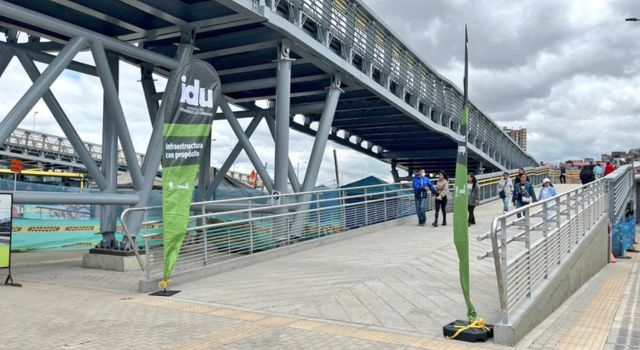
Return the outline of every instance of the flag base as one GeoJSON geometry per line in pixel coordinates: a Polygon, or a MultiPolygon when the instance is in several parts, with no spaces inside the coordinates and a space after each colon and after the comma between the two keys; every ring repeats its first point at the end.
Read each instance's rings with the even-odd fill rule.
{"type": "Polygon", "coordinates": [[[16,283],[13,280],[11,273],[9,271],[9,274],[6,279],[4,283],[6,285],[16,287],[22,287],[22,284],[16,283]]]}
{"type": "Polygon", "coordinates": [[[168,290],[162,290],[152,293],[148,294],[151,296],[172,297],[170,296],[172,296],[180,292],[181,291],[172,290],[174,291],[168,290]]]}
{"type": "Polygon", "coordinates": [[[476,321],[471,323],[467,321],[457,320],[448,324],[443,327],[443,334],[447,339],[451,339],[469,342],[486,342],[489,338],[493,338],[493,325],[484,324],[484,323],[476,321]]]}

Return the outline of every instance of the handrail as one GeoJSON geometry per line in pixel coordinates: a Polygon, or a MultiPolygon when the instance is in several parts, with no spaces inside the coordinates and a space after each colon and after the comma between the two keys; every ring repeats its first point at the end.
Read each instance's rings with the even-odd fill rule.
{"type": "MultiPolygon", "coordinates": [[[[399,183],[381,184],[354,187],[319,190],[314,190],[303,192],[293,192],[281,193],[279,197],[294,197],[311,194],[334,192],[340,192],[363,189],[375,188],[393,186],[400,186],[408,184],[400,182],[399,183]]],[[[256,196],[237,198],[230,198],[218,200],[213,200],[193,202],[190,205],[191,207],[196,206],[201,206],[204,204],[223,204],[232,202],[251,201],[258,199],[272,199],[274,195],[259,195],[261,196],[256,196]]],[[[153,206],[130,208],[124,210],[135,209],[136,211],[143,210],[147,210],[162,209],[161,205],[153,206]]]]}
{"type": "MultiPolygon", "coordinates": [[[[633,174],[631,166],[624,166],[607,176],[574,189],[540,201],[526,205],[506,213],[495,216],[491,224],[491,232],[477,236],[478,241],[491,238],[491,249],[483,255],[478,256],[479,261],[492,255],[494,261],[500,304],[503,314],[503,320],[508,320],[508,315],[513,305],[510,306],[508,266],[525,258],[531,260],[531,232],[542,228],[543,237],[534,244],[539,244],[558,232],[572,220],[578,220],[579,215],[588,212],[596,216],[590,218],[594,221],[598,213],[607,214],[614,220],[620,213],[629,197],[629,193],[621,196],[613,195],[617,188],[623,191],[631,192],[627,182],[633,174]],[[525,249],[517,257],[510,260],[507,254],[507,246],[511,243],[522,241],[524,237],[525,249]],[[514,226],[517,222],[524,231],[507,238],[507,228],[514,226]],[[542,217],[542,222],[531,224],[531,218],[542,217]],[[515,216],[519,218],[508,224],[507,219],[515,216]],[[605,207],[604,198],[609,198],[609,203],[605,207]],[[551,221],[555,223],[554,228],[550,226],[551,221]],[[501,238],[497,235],[502,232],[501,238]],[[565,205],[566,209],[560,207],[565,205]]],[[[516,296],[521,295],[523,286],[516,285],[516,296]]],[[[570,244],[578,244],[580,235],[575,240],[571,240],[570,244]]],[[[527,270],[529,274],[542,272],[527,270]]],[[[528,285],[527,290],[531,290],[532,286],[528,285]]],[[[561,244],[559,237],[556,244],[561,244]]]]}
{"type": "MultiPolygon", "coordinates": [[[[408,182],[396,182],[398,183],[380,184],[351,187],[343,187],[334,189],[314,190],[303,192],[289,192],[280,194],[280,197],[294,197],[306,195],[320,193],[340,192],[376,188],[394,186],[404,186],[410,183],[408,182]]],[[[274,195],[266,195],[238,198],[232,198],[217,200],[192,202],[190,207],[199,206],[209,203],[210,204],[222,204],[243,201],[252,201],[262,199],[271,199],[274,195]]],[[[502,176],[503,172],[494,172],[492,173],[478,175],[479,183],[481,178],[485,181],[495,177],[497,178],[502,176]]],[[[153,206],[129,208],[124,211],[134,210],[138,211],[143,210],[147,210],[162,209],[161,205],[153,206]]],[[[543,167],[539,168],[526,168],[525,170],[537,172],[533,175],[538,175],[539,172],[543,173],[547,167],[543,167]]],[[[517,169],[510,172],[517,172],[517,169]]],[[[298,206],[300,203],[296,203],[298,206]]]]}
{"type": "MultiPolygon", "coordinates": [[[[188,228],[187,232],[198,232],[221,229],[230,225],[254,225],[265,220],[287,220],[292,215],[298,217],[293,225],[304,225],[302,218],[314,215],[320,217],[322,213],[338,210],[343,212],[343,220],[353,220],[352,214],[346,215],[347,210],[357,210],[364,202],[365,221],[370,221],[366,219],[367,205],[369,209],[378,204],[384,204],[386,211],[388,201],[411,201],[414,192],[410,182],[380,184],[310,191],[298,193],[290,193],[282,194],[281,198],[294,198],[294,200],[284,200],[279,203],[254,203],[274,198],[272,195],[195,202],[190,204],[191,210],[195,212],[190,216],[190,220],[194,220],[199,223],[188,228]],[[249,215],[245,218],[217,223],[204,223],[209,217],[232,216],[249,215]],[[336,193],[335,197],[321,198],[328,193],[336,193]],[[234,203],[247,206],[244,208],[233,208],[234,203]],[[276,209],[285,209],[285,213],[275,214],[276,209]],[[210,211],[213,206],[223,209],[218,211],[210,211]],[[345,203],[348,199],[353,203],[345,203]],[[334,204],[323,207],[327,203],[334,204]],[[317,207],[311,209],[312,204],[317,207]]],[[[132,246],[142,270],[145,270],[144,262],[138,252],[138,248],[134,240],[135,235],[145,240],[145,252],[149,253],[149,240],[162,237],[162,233],[146,233],[142,234],[129,232],[127,221],[132,212],[142,212],[143,224],[163,222],[158,218],[146,219],[149,211],[162,210],[161,205],[136,208],[127,208],[121,215],[123,233],[132,246]]],[[[487,180],[497,179],[502,176],[502,171],[478,176],[487,180]]],[[[547,169],[543,167],[528,170],[532,176],[546,173],[547,169]]],[[[491,196],[498,196],[490,191],[485,193],[484,200],[491,196]]],[[[404,205],[404,210],[413,207],[410,205],[404,205]]],[[[493,185],[487,184],[479,186],[483,188],[493,185]]],[[[147,255],[146,260],[148,266],[149,262],[147,255]]]]}
{"type": "MultiPolygon", "coordinates": [[[[441,123],[444,127],[458,133],[455,124],[459,124],[463,101],[461,89],[434,70],[429,64],[414,54],[406,44],[360,1],[334,0],[268,0],[262,3],[274,13],[286,19],[304,30],[306,22],[311,22],[316,28],[314,38],[328,47],[331,40],[341,41],[342,57],[349,64],[353,64],[353,56],[360,56],[362,64],[359,69],[372,78],[374,69],[378,71],[381,78],[373,80],[390,90],[392,80],[397,86],[397,90],[391,92],[404,100],[409,96],[408,104],[430,119],[429,110],[433,109],[443,113],[454,123],[441,123]]],[[[508,164],[532,164],[536,163],[533,157],[521,148],[491,119],[470,103],[470,119],[469,132],[482,142],[471,142],[491,158],[489,149],[500,152],[508,164]]]]}

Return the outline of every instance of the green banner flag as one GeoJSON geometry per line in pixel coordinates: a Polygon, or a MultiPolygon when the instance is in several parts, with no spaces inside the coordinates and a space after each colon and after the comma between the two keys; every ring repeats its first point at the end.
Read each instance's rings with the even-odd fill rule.
{"type": "Polygon", "coordinates": [[[165,97],[170,110],[166,113],[163,133],[164,139],[164,149],[162,161],[163,177],[162,203],[163,209],[163,242],[164,264],[163,282],[166,286],[179,254],[188,226],[188,217],[201,157],[205,154],[205,148],[211,135],[211,127],[221,96],[220,79],[213,67],[204,61],[193,60],[181,67],[178,75],[181,81],[175,93],[165,97]]]}
{"type": "Polygon", "coordinates": [[[468,177],[467,157],[468,93],[468,37],[466,27],[465,28],[465,63],[464,86],[464,100],[463,109],[460,122],[460,133],[462,135],[458,141],[458,146],[455,176],[454,209],[454,241],[459,260],[459,268],[460,282],[467,309],[467,316],[469,320],[475,320],[477,315],[470,298],[469,254],[468,219],[467,177],[468,177]]]}

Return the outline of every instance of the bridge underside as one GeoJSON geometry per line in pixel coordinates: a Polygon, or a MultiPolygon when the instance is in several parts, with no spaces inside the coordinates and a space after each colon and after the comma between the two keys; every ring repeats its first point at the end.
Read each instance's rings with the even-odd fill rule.
{"type": "MultiPolygon", "coordinates": [[[[291,122],[291,129],[315,136],[315,122],[319,122],[325,100],[326,90],[335,74],[342,74],[342,92],[335,113],[329,139],[335,142],[404,169],[420,168],[453,170],[455,163],[455,145],[454,138],[459,111],[418,100],[403,88],[404,82],[386,77],[383,71],[371,67],[368,79],[382,85],[389,94],[380,94],[380,89],[363,83],[362,78],[353,76],[333,57],[323,57],[316,51],[314,36],[321,36],[322,25],[303,14],[297,26],[309,38],[304,42],[298,41],[300,33],[288,32],[275,18],[266,18],[247,8],[251,1],[203,1],[193,0],[156,2],[143,0],[105,1],[100,2],[63,0],[30,2],[12,0],[11,2],[78,26],[140,46],[168,57],[175,57],[182,27],[193,24],[198,32],[195,39],[194,57],[210,62],[219,72],[224,86],[223,91],[229,102],[248,109],[238,117],[253,117],[259,111],[253,102],[260,100],[276,100],[276,92],[278,47],[286,45],[291,51],[290,114],[304,114],[304,123],[291,122]],[[447,134],[408,114],[405,107],[412,107],[425,115],[428,122],[454,132],[447,134]],[[407,104],[398,108],[396,98],[407,104]]],[[[27,51],[34,59],[46,60],[49,52],[59,50],[70,40],[70,36],[29,23],[25,23],[7,16],[0,19],[6,29],[19,29],[54,42],[48,43],[3,44],[3,46],[27,51]]],[[[477,168],[480,162],[489,170],[533,164],[500,161],[500,155],[482,142],[476,142],[482,154],[470,151],[470,168],[477,168]]],[[[170,70],[126,55],[120,55],[122,59],[143,67],[143,77],[151,71],[167,76],[170,70]]],[[[346,44],[330,35],[326,49],[338,58],[347,49],[346,44]]],[[[276,16],[294,16],[296,10],[285,0],[273,9],[276,16]]],[[[364,71],[367,63],[365,58],[351,52],[350,65],[364,71]]],[[[90,74],[96,72],[92,67],[76,64],[76,68],[90,74]]],[[[148,90],[150,100],[160,100],[162,94],[148,90]]],[[[481,135],[470,135],[471,142],[476,141],[481,135]]]]}
{"type": "MultiPolygon", "coordinates": [[[[153,73],[167,77],[169,86],[176,81],[175,68],[193,58],[205,60],[215,67],[221,77],[223,94],[222,111],[216,118],[228,121],[238,141],[217,175],[209,182],[211,144],[207,145],[201,166],[198,199],[210,198],[241,151],[245,151],[267,189],[288,192],[289,183],[295,192],[312,190],[315,184],[328,139],[389,164],[396,180],[400,179],[397,168],[410,170],[420,168],[452,172],[455,164],[462,96],[455,86],[429,68],[357,1],[318,1],[312,6],[303,1],[225,0],[210,1],[194,0],[170,1],[132,0],[110,1],[68,0],[36,1],[0,0],[0,27],[5,31],[6,40],[0,43],[0,74],[4,71],[13,57],[17,57],[34,83],[0,123],[0,139],[4,143],[40,98],[44,100],[88,173],[102,191],[97,194],[83,194],[60,197],[52,194],[16,193],[16,203],[83,203],[104,204],[103,231],[115,230],[114,204],[146,206],[160,164],[164,116],[163,93],[155,90],[153,73]],[[104,91],[103,132],[100,163],[82,140],[49,88],[64,68],[99,77],[104,91]],[[121,60],[140,67],[140,80],[153,130],[144,160],[135,151],[118,94],[118,64],[121,60]],[[288,158],[290,128],[315,137],[304,179],[298,179],[288,158]],[[274,175],[269,174],[249,138],[261,120],[266,120],[274,140],[276,157],[274,175]],[[130,173],[135,193],[124,195],[116,194],[117,170],[122,167],[122,159],[130,173]],[[95,66],[73,60],[78,52],[91,50],[95,66]],[[244,131],[237,118],[252,118],[250,125],[244,131]],[[41,73],[35,62],[48,63],[41,73]],[[234,112],[229,105],[236,105],[243,110],[234,112]],[[20,32],[28,34],[26,42],[20,32]],[[368,29],[362,30],[363,19],[368,29]]],[[[471,103],[468,142],[470,170],[484,167],[487,171],[535,165],[535,161],[520,149],[487,117],[471,103]]],[[[130,232],[138,231],[135,223],[130,232]]]]}

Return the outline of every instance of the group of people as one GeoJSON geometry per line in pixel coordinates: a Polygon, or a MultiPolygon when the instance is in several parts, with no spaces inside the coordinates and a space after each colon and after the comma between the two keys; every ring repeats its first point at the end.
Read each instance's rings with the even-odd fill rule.
{"type": "MultiPolygon", "coordinates": [[[[545,178],[541,189],[537,197],[532,183],[531,183],[523,168],[520,168],[513,182],[508,172],[504,172],[502,179],[498,183],[498,194],[503,202],[503,214],[509,211],[509,202],[515,208],[519,208],[537,201],[557,196],[557,192],[549,178],[545,178]]],[[[427,221],[426,212],[426,201],[430,192],[435,198],[435,215],[432,226],[437,228],[439,216],[442,212],[442,226],[447,225],[446,215],[446,209],[449,193],[449,182],[446,174],[443,170],[438,173],[438,179],[435,185],[426,175],[424,170],[420,170],[413,178],[413,184],[415,203],[419,226],[425,226],[427,221]]],[[[474,174],[470,173],[467,180],[468,218],[468,226],[476,224],[474,212],[475,208],[479,203],[479,189],[478,182],[474,174]]]]}
{"type": "MultiPolygon", "coordinates": [[[[449,182],[446,174],[443,170],[438,173],[438,180],[434,186],[431,180],[426,176],[424,168],[414,175],[413,184],[415,203],[419,226],[425,226],[427,221],[426,212],[426,202],[429,192],[435,197],[435,217],[432,226],[437,228],[439,215],[442,211],[442,226],[447,226],[446,213],[446,206],[448,201],[449,191],[449,182]]],[[[470,226],[475,224],[474,208],[479,204],[479,190],[476,178],[474,174],[469,174],[467,180],[468,192],[468,225],[470,226]]]]}
{"type": "MultiPolygon", "coordinates": [[[[595,164],[592,162],[589,164],[585,165],[582,167],[579,175],[581,182],[583,185],[594,181],[615,171],[614,165],[610,162],[606,162],[605,167],[602,167],[601,163],[599,162],[595,164]]],[[[563,174],[563,168],[566,174],[566,170],[563,164],[560,169],[561,173],[561,183],[563,180],[566,184],[566,178],[563,174]]]]}
{"type": "Polygon", "coordinates": [[[513,183],[508,172],[504,172],[502,178],[498,184],[498,193],[503,202],[503,213],[509,212],[509,203],[510,201],[514,208],[519,208],[537,201],[552,197],[558,194],[549,178],[543,179],[543,186],[540,191],[538,196],[536,196],[533,185],[530,181],[523,168],[520,167],[513,183]]]}

